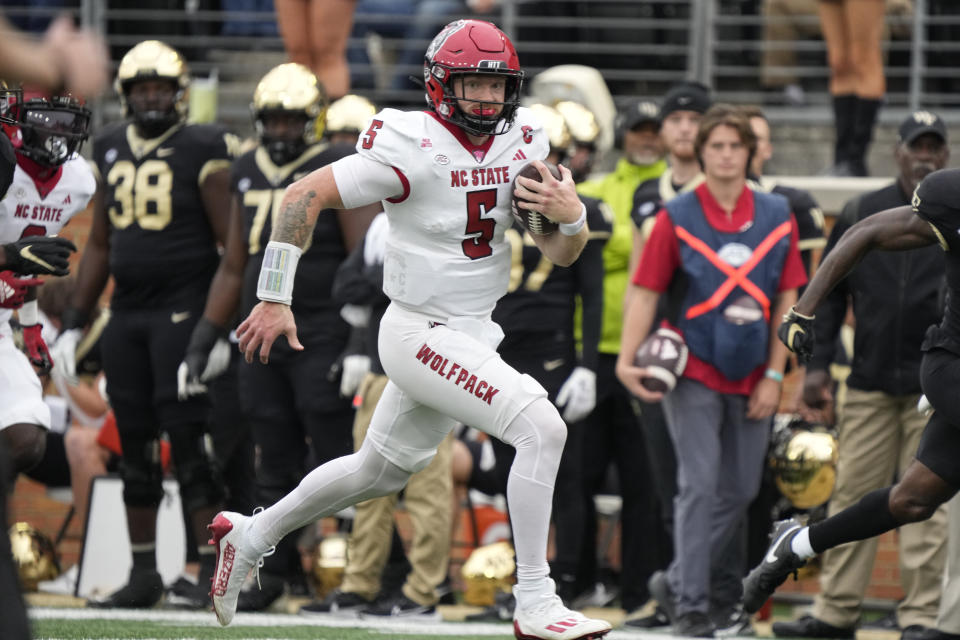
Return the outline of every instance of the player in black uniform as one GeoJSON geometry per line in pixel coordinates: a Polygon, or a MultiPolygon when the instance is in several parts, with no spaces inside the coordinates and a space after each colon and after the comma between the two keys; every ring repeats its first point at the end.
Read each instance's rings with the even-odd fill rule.
{"type": "Polygon", "coordinates": [[[933,409],[922,436],[916,456],[895,485],[868,493],[857,504],[806,528],[793,518],[774,524],[770,547],[762,562],[744,579],[744,608],[755,612],[781,583],[812,556],[844,543],[869,538],[908,523],[927,519],[960,488],[960,467],[956,462],[960,449],[960,407],[956,400],[956,390],[960,384],[960,237],[956,231],[960,223],[960,169],[944,169],[930,174],[917,187],[910,206],[896,207],[867,217],[849,228],[824,260],[803,295],[781,324],[777,334],[802,361],[810,358],[814,344],[813,311],[839,281],[844,278],[869,250],[908,250],[938,243],[944,251],[948,296],[942,324],[930,327],[921,348],[924,353],[920,371],[922,388],[933,409]]]}
{"type": "MultiPolygon", "coordinates": [[[[579,259],[569,267],[557,267],[543,255],[519,223],[506,232],[512,247],[513,262],[508,292],[496,305],[492,318],[503,328],[505,336],[498,349],[503,359],[519,371],[533,376],[548,392],[550,400],[558,406],[568,426],[568,433],[555,484],[553,515],[556,525],[556,555],[551,570],[560,595],[568,602],[586,586],[578,584],[577,577],[582,571],[581,560],[585,547],[591,557],[595,555],[594,539],[586,534],[595,518],[592,496],[585,495],[582,461],[584,430],[581,420],[592,411],[596,403],[597,350],[601,327],[603,292],[603,248],[612,231],[612,217],[601,200],[581,195],[587,209],[589,239],[579,259]],[[582,308],[582,337],[579,352],[574,327],[578,297],[582,308]]],[[[470,485],[488,494],[506,494],[507,479],[514,455],[514,447],[492,439],[497,463],[488,474],[479,470],[479,450],[474,447],[470,485]]],[[[571,143],[571,137],[563,116],[551,107],[536,104],[531,107],[543,124],[550,140],[550,152],[545,161],[557,164],[564,160],[571,143]]]]}
{"type": "Polygon", "coordinates": [[[132,48],[120,62],[116,84],[128,120],[109,127],[96,139],[93,159],[99,176],[91,232],[77,273],[77,288],[63,319],[63,333],[54,348],[55,361],[68,379],[74,378],[76,346],[87,316],[103,290],[109,274],[114,278],[110,321],[102,340],[108,394],[116,416],[124,455],[121,468],[133,562],[128,584],[94,606],[140,607],[153,605],[162,597],[162,580],[156,569],[155,540],[157,506],[163,495],[158,438],[165,431],[170,438],[182,502],[192,517],[188,524],[199,542],[201,584],[212,574],[214,552],[206,542],[205,524],[222,505],[223,487],[204,451],[203,431],[210,410],[205,396],[178,402],[176,372],[218,262],[217,243],[226,237],[229,167],[239,140],[218,126],[185,124],[189,75],[181,54],[159,41],[145,41],[132,48]]]}
{"type": "MultiPolygon", "coordinates": [[[[295,288],[312,292],[299,298],[293,307],[304,351],[295,350],[283,342],[277,343],[269,363],[240,364],[240,397],[261,454],[257,478],[258,503],[269,506],[296,486],[308,469],[306,440],[310,442],[315,465],[353,452],[351,399],[340,397],[338,380],[330,374],[349,338],[349,327],[339,314],[340,306],[332,299],[331,290],[336,269],[355,245],[359,243],[375,211],[367,215],[330,211],[320,216],[297,273],[295,288]]],[[[186,358],[187,384],[195,387],[209,380],[208,357],[218,339],[225,336],[239,305],[245,317],[256,303],[257,278],[272,228],[272,221],[286,186],[310,172],[354,152],[352,147],[321,144],[327,99],[316,77],[304,66],[290,62],[274,68],[258,83],[252,105],[260,145],[236,160],[230,177],[233,205],[225,255],[214,278],[204,313],[191,339],[186,358]]],[[[260,588],[240,593],[239,610],[263,609],[282,594],[287,575],[298,575],[300,559],[295,536],[287,536],[260,572],[260,588]]]]}

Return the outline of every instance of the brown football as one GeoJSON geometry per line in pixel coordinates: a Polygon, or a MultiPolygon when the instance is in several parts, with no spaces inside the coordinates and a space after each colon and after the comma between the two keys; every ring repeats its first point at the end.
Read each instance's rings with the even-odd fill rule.
{"type": "Polygon", "coordinates": [[[674,331],[666,328],[659,328],[643,342],[637,352],[635,359],[636,366],[645,368],[648,375],[640,381],[649,391],[668,392],[674,388],[686,365],[688,356],[688,348],[680,335],[674,331]]]}
{"type": "MultiPolygon", "coordinates": [[[[548,235],[554,232],[559,228],[559,224],[536,212],[521,208],[517,205],[524,200],[512,194],[512,212],[519,224],[532,234],[541,235],[548,235]]],[[[538,182],[542,182],[542,178],[534,163],[530,161],[514,176],[513,191],[517,186],[516,178],[521,177],[529,178],[538,182]]],[[[558,168],[554,164],[544,161],[551,174],[558,180],[562,179],[558,168]]]]}

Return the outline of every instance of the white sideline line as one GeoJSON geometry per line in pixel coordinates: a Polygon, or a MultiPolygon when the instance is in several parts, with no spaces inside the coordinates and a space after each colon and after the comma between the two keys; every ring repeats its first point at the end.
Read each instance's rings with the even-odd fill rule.
{"type": "MultiPolygon", "coordinates": [[[[386,635],[396,633],[423,635],[464,635],[505,636],[513,634],[510,623],[445,622],[433,622],[397,619],[345,619],[333,617],[303,616],[289,614],[237,613],[231,627],[245,626],[254,627],[288,627],[363,628],[381,631],[386,635]]],[[[136,610],[33,607],[28,610],[32,620],[115,620],[146,621],[173,624],[208,626],[212,628],[220,628],[212,612],[162,610],[158,609],[140,609],[136,610]]],[[[664,640],[666,634],[621,630],[614,630],[604,640],[664,640]]]]}

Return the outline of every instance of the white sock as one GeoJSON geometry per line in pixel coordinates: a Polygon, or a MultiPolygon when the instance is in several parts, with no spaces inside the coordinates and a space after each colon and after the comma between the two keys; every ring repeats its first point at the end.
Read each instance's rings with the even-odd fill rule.
{"type": "Polygon", "coordinates": [[[503,432],[502,439],[516,448],[516,453],[508,479],[507,496],[514,536],[517,568],[517,583],[515,591],[519,601],[527,602],[532,598],[548,592],[555,593],[555,586],[549,578],[549,566],[547,562],[547,543],[554,484],[565,438],[566,430],[554,406],[545,398],[533,402],[520,413],[503,432]]]}
{"type": "Polygon", "coordinates": [[[809,527],[803,527],[800,531],[791,541],[791,550],[803,559],[808,559],[816,555],[811,545],[809,535],[809,527]]]}

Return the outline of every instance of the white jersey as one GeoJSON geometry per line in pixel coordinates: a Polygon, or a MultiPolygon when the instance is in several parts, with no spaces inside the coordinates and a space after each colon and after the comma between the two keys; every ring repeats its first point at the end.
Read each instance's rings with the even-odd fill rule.
{"type": "Polygon", "coordinates": [[[356,146],[359,154],[393,168],[400,177],[404,193],[383,202],[390,226],[384,262],[384,292],[395,302],[437,318],[466,316],[486,319],[508,288],[511,249],[504,235],[514,222],[511,207],[513,177],[529,162],[546,157],[550,148],[546,134],[529,109],[519,108],[513,127],[505,134],[490,137],[483,147],[473,146],[460,129],[441,120],[431,112],[405,112],[387,108],[376,115],[356,146]]]}
{"type": "MultiPolygon", "coordinates": [[[[63,165],[57,176],[39,187],[27,172],[17,165],[15,169],[13,181],[5,196],[0,202],[0,243],[8,243],[30,235],[55,236],[73,216],[83,211],[94,194],[96,187],[95,177],[87,161],[76,155],[63,165]]],[[[0,309],[0,331],[3,331],[12,313],[10,309],[0,309]]]]}

